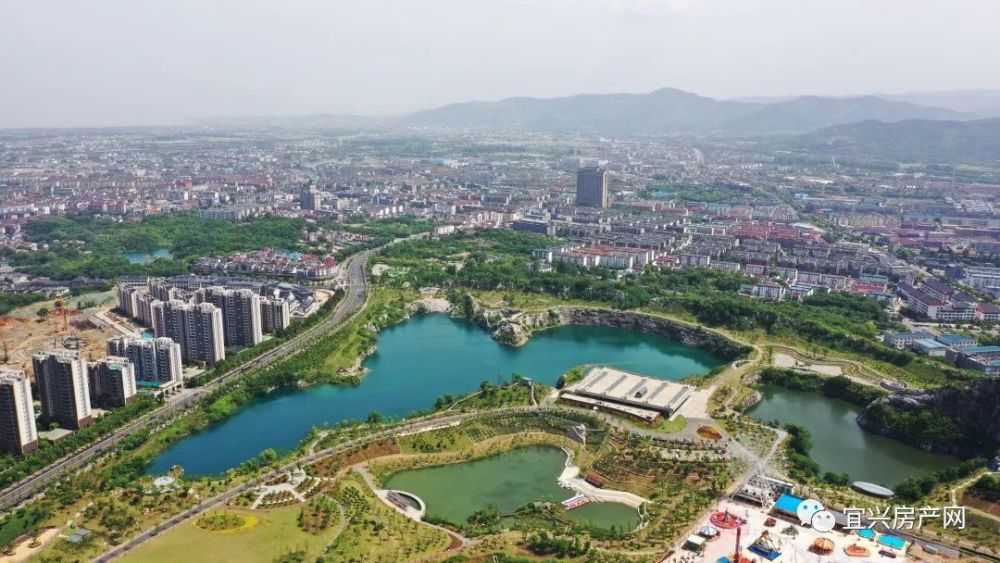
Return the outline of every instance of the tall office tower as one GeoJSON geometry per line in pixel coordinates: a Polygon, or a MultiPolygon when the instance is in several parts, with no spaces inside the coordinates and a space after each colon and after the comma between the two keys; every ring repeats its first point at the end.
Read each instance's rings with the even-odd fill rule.
{"type": "Polygon", "coordinates": [[[260,295],[248,289],[229,289],[217,286],[205,288],[202,292],[202,301],[213,304],[221,310],[224,323],[224,334],[226,346],[254,346],[263,340],[260,295]]]}
{"type": "Polygon", "coordinates": [[[607,170],[601,167],[585,167],[577,171],[576,194],[576,205],[607,208],[609,205],[609,199],[607,183],[607,170]]]}
{"type": "Polygon", "coordinates": [[[181,349],[179,344],[168,338],[141,339],[129,338],[124,336],[109,339],[107,343],[107,351],[110,356],[124,357],[132,364],[137,382],[153,384],[160,386],[181,382],[183,377],[181,349]]]}
{"type": "Polygon", "coordinates": [[[92,421],[86,363],[78,352],[69,350],[54,350],[35,354],[32,358],[34,373],[39,392],[39,397],[42,407],[42,418],[45,423],[56,422],[64,429],[79,429],[90,425],[92,421]]]}
{"type": "Polygon", "coordinates": [[[304,210],[320,210],[322,205],[322,197],[320,193],[311,186],[306,186],[301,190],[300,199],[300,207],[304,210]]]}
{"type": "Polygon", "coordinates": [[[225,358],[225,347],[222,311],[211,303],[190,304],[179,301],[154,301],[151,306],[153,326],[156,337],[164,337],[172,339],[180,345],[182,359],[187,362],[202,362],[214,364],[225,358]]]}
{"type": "Polygon", "coordinates": [[[30,382],[22,371],[0,367],[0,451],[18,454],[26,454],[38,449],[38,440],[30,382]]]}
{"type": "Polygon", "coordinates": [[[136,396],[136,380],[134,366],[129,360],[123,357],[112,356],[88,364],[88,377],[89,391],[92,407],[111,409],[124,406],[136,396]]]}

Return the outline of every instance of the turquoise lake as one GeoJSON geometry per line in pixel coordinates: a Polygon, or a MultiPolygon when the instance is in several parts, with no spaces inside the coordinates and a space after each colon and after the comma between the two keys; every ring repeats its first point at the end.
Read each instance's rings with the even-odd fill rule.
{"type": "Polygon", "coordinates": [[[148,252],[122,252],[120,255],[133,264],[144,264],[149,263],[158,258],[172,258],[172,254],[170,250],[166,248],[158,248],[148,252]]]}
{"type": "Polygon", "coordinates": [[[563,373],[580,364],[603,364],[663,379],[678,379],[707,372],[725,362],[700,349],[656,336],[616,328],[580,325],[559,327],[539,332],[524,346],[516,348],[494,342],[488,332],[470,322],[439,314],[419,315],[380,333],[377,352],[363,362],[368,371],[361,384],[353,387],[322,385],[278,391],[250,403],[229,419],[179,441],[156,458],[148,473],[162,474],[177,464],[189,475],[219,475],[271,447],[279,450],[293,448],[314,426],[352,419],[362,420],[373,410],[388,416],[401,416],[433,406],[435,399],[444,394],[462,394],[475,390],[483,380],[509,379],[514,372],[552,386],[563,373]]]}

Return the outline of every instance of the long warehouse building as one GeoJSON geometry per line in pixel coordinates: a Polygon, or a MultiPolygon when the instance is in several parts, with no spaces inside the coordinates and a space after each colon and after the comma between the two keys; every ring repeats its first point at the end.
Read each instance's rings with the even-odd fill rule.
{"type": "Polygon", "coordinates": [[[604,366],[598,366],[590,369],[582,380],[568,387],[561,396],[563,400],[594,408],[615,412],[650,423],[656,422],[660,416],[671,418],[692,395],[693,387],[674,382],[647,377],[604,366]]]}

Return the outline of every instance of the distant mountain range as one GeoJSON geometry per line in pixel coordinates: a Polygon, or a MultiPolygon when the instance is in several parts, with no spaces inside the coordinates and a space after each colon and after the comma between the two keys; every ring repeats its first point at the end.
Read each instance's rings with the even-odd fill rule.
{"type": "Polygon", "coordinates": [[[938,107],[975,115],[982,118],[1000,117],[1000,90],[977,89],[940,92],[919,92],[885,95],[880,93],[878,96],[889,100],[902,101],[928,106],[938,107]]]}
{"type": "Polygon", "coordinates": [[[964,163],[1000,165],[1000,118],[970,121],[944,121],[910,120],[888,123],[872,120],[835,126],[793,137],[788,142],[789,146],[799,149],[845,157],[870,158],[906,163],[964,163]]]}
{"type": "MultiPolygon", "coordinates": [[[[969,89],[952,91],[932,92],[914,92],[891,94],[874,94],[874,96],[886,100],[906,102],[923,106],[941,108],[965,114],[975,118],[985,118],[1000,117],[1000,90],[994,89],[969,89]]],[[[765,104],[793,100],[800,96],[747,96],[731,98],[728,101],[759,103],[765,104]]]]}
{"type": "Polygon", "coordinates": [[[923,163],[987,163],[996,166],[1000,161],[1000,90],[972,90],[849,97],[805,96],[719,100],[665,87],[646,94],[584,94],[555,98],[516,97],[493,102],[477,101],[453,104],[392,118],[321,114],[279,117],[240,117],[199,120],[206,125],[237,127],[356,129],[391,127],[411,127],[521,130],[560,133],[585,133],[607,135],[659,135],[680,134],[773,137],[773,146],[840,156],[923,163]]]}
{"type": "Polygon", "coordinates": [[[802,133],[831,126],[872,119],[891,122],[913,119],[936,120],[960,120],[975,117],[958,111],[871,96],[844,98],[809,96],[764,103],[718,100],[675,89],[665,88],[645,94],[585,94],[549,99],[521,97],[492,102],[472,102],[452,104],[399,118],[395,123],[410,126],[518,129],[559,132],[585,132],[611,134],[725,133],[750,135],[784,133],[802,133]]]}

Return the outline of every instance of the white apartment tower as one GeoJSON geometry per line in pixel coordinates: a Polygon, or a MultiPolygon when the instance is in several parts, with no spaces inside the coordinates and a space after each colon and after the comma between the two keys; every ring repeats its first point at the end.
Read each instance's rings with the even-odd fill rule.
{"type": "Polygon", "coordinates": [[[54,422],[67,429],[78,429],[91,425],[92,419],[86,363],[78,352],[69,350],[54,350],[35,354],[32,358],[34,373],[39,392],[39,398],[42,408],[42,419],[47,423],[54,422]]]}
{"type": "Polygon", "coordinates": [[[259,344],[263,339],[261,312],[261,300],[259,295],[250,289],[227,289],[223,287],[215,286],[202,289],[200,299],[217,307],[222,311],[225,346],[242,346],[247,347],[259,344]]]}
{"type": "Polygon", "coordinates": [[[156,338],[164,337],[172,339],[180,345],[182,358],[185,362],[214,364],[225,358],[225,344],[223,327],[224,323],[221,309],[210,303],[190,304],[179,301],[153,301],[152,306],[152,324],[156,338]]]}
{"type": "Polygon", "coordinates": [[[23,371],[0,367],[0,451],[24,455],[38,449],[38,439],[35,421],[35,414],[30,383],[23,371]]]}
{"type": "Polygon", "coordinates": [[[168,386],[183,381],[181,346],[169,338],[140,339],[124,337],[116,337],[107,341],[107,351],[109,355],[125,358],[132,364],[137,382],[141,382],[163,386],[168,386]]]}

